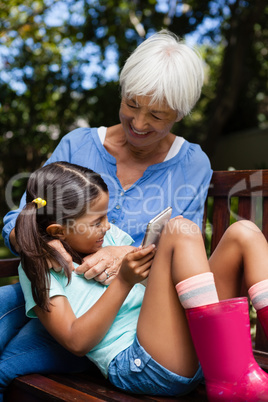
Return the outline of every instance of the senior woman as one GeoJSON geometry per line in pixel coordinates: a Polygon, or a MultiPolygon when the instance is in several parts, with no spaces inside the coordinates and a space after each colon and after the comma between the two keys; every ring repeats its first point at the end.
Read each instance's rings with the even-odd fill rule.
{"type": "MultiPolygon", "coordinates": [[[[108,186],[110,197],[108,215],[110,221],[131,235],[137,246],[141,243],[147,223],[151,218],[168,206],[173,207],[173,216],[182,215],[193,221],[200,227],[202,222],[204,203],[212,173],[208,159],[200,147],[172,134],[172,127],[191,111],[200,96],[203,80],[203,68],[202,61],[196,52],[183,43],[173,34],[167,31],[160,31],[143,42],[128,58],[120,74],[120,82],[122,99],[119,112],[120,124],[110,127],[82,128],[72,131],[63,138],[47,162],[66,161],[88,167],[101,174],[108,186]]],[[[20,358],[20,367],[10,368],[10,372],[5,374],[8,383],[12,377],[35,371],[41,372],[54,371],[68,372],[86,369],[89,363],[87,359],[73,356],[54,341],[37,320],[27,321],[24,312],[24,303],[20,285],[11,285],[0,289],[0,349],[10,341],[10,351],[16,353],[25,352],[25,362],[20,358]],[[25,337],[14,345],[10,339],[14,337],[18,327],[25,326],[25,337]],[[36,331],[43,333],[43,337],[39,336],[38,344],[33,342],[36,331]],[[33,360],[29,359],[27,349],[31,350],[33,360]],[[36,367],[28,362],[35,362],[36,367]]],[[[76,271],[85,275],[89,279],[93,278],[106,284],[110,283],[119,268],[122,258],[128,251],[128,247],[110,247],[104,248],[92,256],[85,257],[84,262],[76,271]]],[[[14,227],[17,216],[25,202],[24,196],[21,201],[19,210],[9,212],[4,219],[3,236],[8,247],[12,250],[16,250],[14,227]]],[[[71,258],[62,250],[69,261],[72,269],[71,258]]],[[[54,245],[59,250],[60,246],[56,241],[54,245]]],[[[58,269],[52,260],[51,267],[58,269]]]]}

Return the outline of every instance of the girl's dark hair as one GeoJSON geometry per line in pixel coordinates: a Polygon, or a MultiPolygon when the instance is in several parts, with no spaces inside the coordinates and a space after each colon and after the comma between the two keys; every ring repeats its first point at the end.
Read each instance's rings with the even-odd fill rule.
{"type": "MultiPolygon", "coordinates": [[[[88,210],[89,206],[96,202],[102,192],[108,192],[107,186],[99,174],[87,168],[65,162],[56,162],[45,166],[30,175],[27,185],[26,194],[26,204],[24,208],[18,216],[15,228],[16,240],[19,246],[22,266],[27,276],[31,282],[31,286],[34,300],[38,306],[49,312],[49,292],[50,281],[48,259],[56,261],[64,270],[69,284],[71,276],[67,262],[61,254],[54,248],[47,243],[52,240],[56,239],[45,231],[49,225],[55,223],[63,225],[69,225],[77,219],[83,216],[88,210]],[[46,205],[40,208],[32,201],[39,197],[46,200],[46,205]]],[[[66,250],[72,257],[75,262],[81,263],[82,257],[69,247],[67,243],[61,240],[61,242],[66,250]]]]}

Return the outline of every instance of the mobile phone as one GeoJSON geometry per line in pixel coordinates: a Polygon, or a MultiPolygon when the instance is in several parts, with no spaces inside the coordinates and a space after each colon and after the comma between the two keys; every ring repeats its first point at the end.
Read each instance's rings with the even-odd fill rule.
{"type": "Polygon", "coordinates": [[[170,217],[171,217],[172,209],[171,207],[167,207],[166,209],[161,212],[156,216],[152,219],[149,222],[147,226],[144,238],[141,245],[145,247],[151,244],[155,244],[157,246],[159,242],[161,233],[163,229],[165,224],[169,221],[170,217]]]}

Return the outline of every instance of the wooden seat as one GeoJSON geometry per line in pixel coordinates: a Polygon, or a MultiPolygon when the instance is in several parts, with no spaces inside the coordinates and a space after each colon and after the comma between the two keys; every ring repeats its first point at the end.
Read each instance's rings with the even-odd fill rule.
{"type": "MultiPolygon", "coordinates": [[[[257,223],[268,240],[268,170],[247,170],[245,171],[230,171],[214,172],[208,193],[205,210],[203,232],[207,250],[209,255],[214,250],[227,227],[234,221],[242,219],[249,219],[257,223]]],[[[26,402],[39,401],[112,401],[130,402],[140,400],[161,402],[182,401],[207,401],[204,384],[199,385],[195,391],[188,395],[176,398],[130,395],[119,391],[100,375],[98,369],[80,374],[64,375],[55,374],[45,375],[33,374],[20,377],[14,380],[8,389],[5,400],[26,402]]],[[[257,361],[262,368],[268,371],[268,343],[258,322],[254,343],[255,347],[254,354],[257,361]]],[[[0,260],[0,277],[17,275],[17,270],[19,259],[0,260]]]]}

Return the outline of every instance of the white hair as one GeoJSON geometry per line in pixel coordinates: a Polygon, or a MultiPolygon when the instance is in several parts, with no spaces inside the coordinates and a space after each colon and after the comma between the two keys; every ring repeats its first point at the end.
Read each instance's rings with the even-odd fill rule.
{"type": "Polygon", "coordinates": [[[176,35],[166,30],[163,30],[153,35],[140,44],[127,60],[120,74],[121,96],[128,98],[133,98],[137,96],[151,96],[151,104],[156,103],[162,104],[166,102],[169,107],[177,112],[180,118],[190,113],[200,96],[204,78],[204,69],[202,60],[197,51],[184,44],[176,35]]]}

